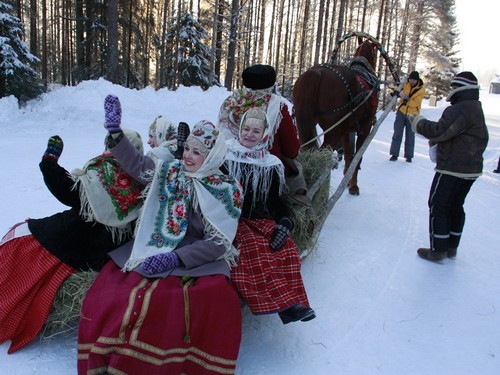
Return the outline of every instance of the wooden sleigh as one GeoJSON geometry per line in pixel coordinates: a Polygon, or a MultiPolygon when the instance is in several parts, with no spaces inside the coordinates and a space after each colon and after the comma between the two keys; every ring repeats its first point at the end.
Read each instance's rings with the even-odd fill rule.
{"type": "MultiPolygon", "coordinates": [[[[303,167],[309,196],[313,204],[312,209],[305,206],[293,206],[296,224],[292,235],[302,258],[310,254],[315,250],[319,233],[328,213],[323,210],[330,196],[330,178],[331,172],[338,162],[336,153],[330,149],[324,149],[317,151],[304,151],[298,156],[303,167]]],[[[81,306],[87,291],[99,273],[95,271],[87,271],[74,274],[64,281],[57,294],[52,310],[41,334],[42,339],[47,339],[59,335],[72,334],[77,330],[81,306]]]]}

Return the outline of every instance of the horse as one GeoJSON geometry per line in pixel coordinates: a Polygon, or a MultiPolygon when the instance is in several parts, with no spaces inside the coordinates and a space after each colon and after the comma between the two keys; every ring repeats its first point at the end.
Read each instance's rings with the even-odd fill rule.
{"type": "MultiPolygon", "coordinates": [[[[354,131],[357,135],[355,150],[359,149],[369,134],[374,123],[378,102],[377,95],[379,87],[379,81],[375,73],[376,49],[378,45],[369,39],[363,42],[358,38],[359,45],[350,66],[345,66],[329,64],[314,65],[298,77],[293,88],[293,97],[294,113],[300,139],[303,149],[310,149],[317,148],[317,138],[316,123],[324,130],[324,140],[321,147],[330,147],[336,150],[339,142],[343,141],[345,165],[343,170],[345,174],[354,156],[353,144],[349,140],[354,131]]],[[[359,195],[359,188],[357,184],[358,165],[348,185],[349,194],[359,195]]]]}

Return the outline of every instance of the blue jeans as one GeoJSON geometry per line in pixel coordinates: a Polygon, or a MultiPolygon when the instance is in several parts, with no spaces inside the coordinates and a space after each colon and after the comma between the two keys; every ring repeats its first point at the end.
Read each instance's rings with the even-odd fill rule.
{"type": "Polygon", "coordinates": [[[414,158],[415,134],[411,128],[411,124],[407,117],[403,113],[398,110],[396,116],[394,124],[394,131],[390,148],[390,154],[398,157],[399,155],[403,134],[403,130],[405,130],[404,158],[414,158]]]}

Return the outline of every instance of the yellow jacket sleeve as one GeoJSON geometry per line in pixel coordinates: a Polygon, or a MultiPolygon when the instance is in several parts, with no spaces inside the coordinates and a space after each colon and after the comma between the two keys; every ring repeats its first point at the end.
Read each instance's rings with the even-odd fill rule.
{"type": "Polygon", "coordinates": [[[410,96],[410,99],[403,105],[404,101],[401,97],[399,102],[400,104],[399,110],[404,114],[420,114],[421,104],[423,99],[425,95],[425,86],[422,84],[416,86],[416,87],[412,88],[408,81],[403,88],[402,92],[410,96]]]}

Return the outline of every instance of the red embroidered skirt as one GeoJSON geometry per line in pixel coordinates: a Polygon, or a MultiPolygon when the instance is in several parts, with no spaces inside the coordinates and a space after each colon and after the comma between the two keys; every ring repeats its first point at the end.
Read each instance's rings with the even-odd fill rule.
{"type": "Polygon", "coordinates": [[[133,374],[234,374],[241,337],[241,306],[237,293],[224,275],[205,276],[194,279],[191,286],[181,286],[181,277],[171,276],[164,279],[146,278],[134,272],[125,273],[111,260],[105,266],[89,290],[82,307],[78,339],[78,374],[122,373],[133,374]]]}
{"type": "Polygon", "coordinates": [[[269,219],[260,219],[254,220],[240,219],[236,236],[235,244],[240,251],[240,256],[237,267],[231,269],[231,279],[236,288],[249,307],[253,314],[277,313],[299,303],[308,308],[309,304],[300,272],[301,263],[296,247],[292,239],[288,238],[282,248],[276,251],[272,251],[269,246],[269,240],[276,225],[274,221],[269,219]]]}
{"type": "Polygon", "coordinates": [[[51,310],[57,292],[64,280],[77,271],[65,264],[47,250],[31,234],[21,237],[15,238],[0,246],[0,343],[11,340],[11,345],[8,351],[9,355],[26,345],[36,337],[46,320],[51,310]]]}

